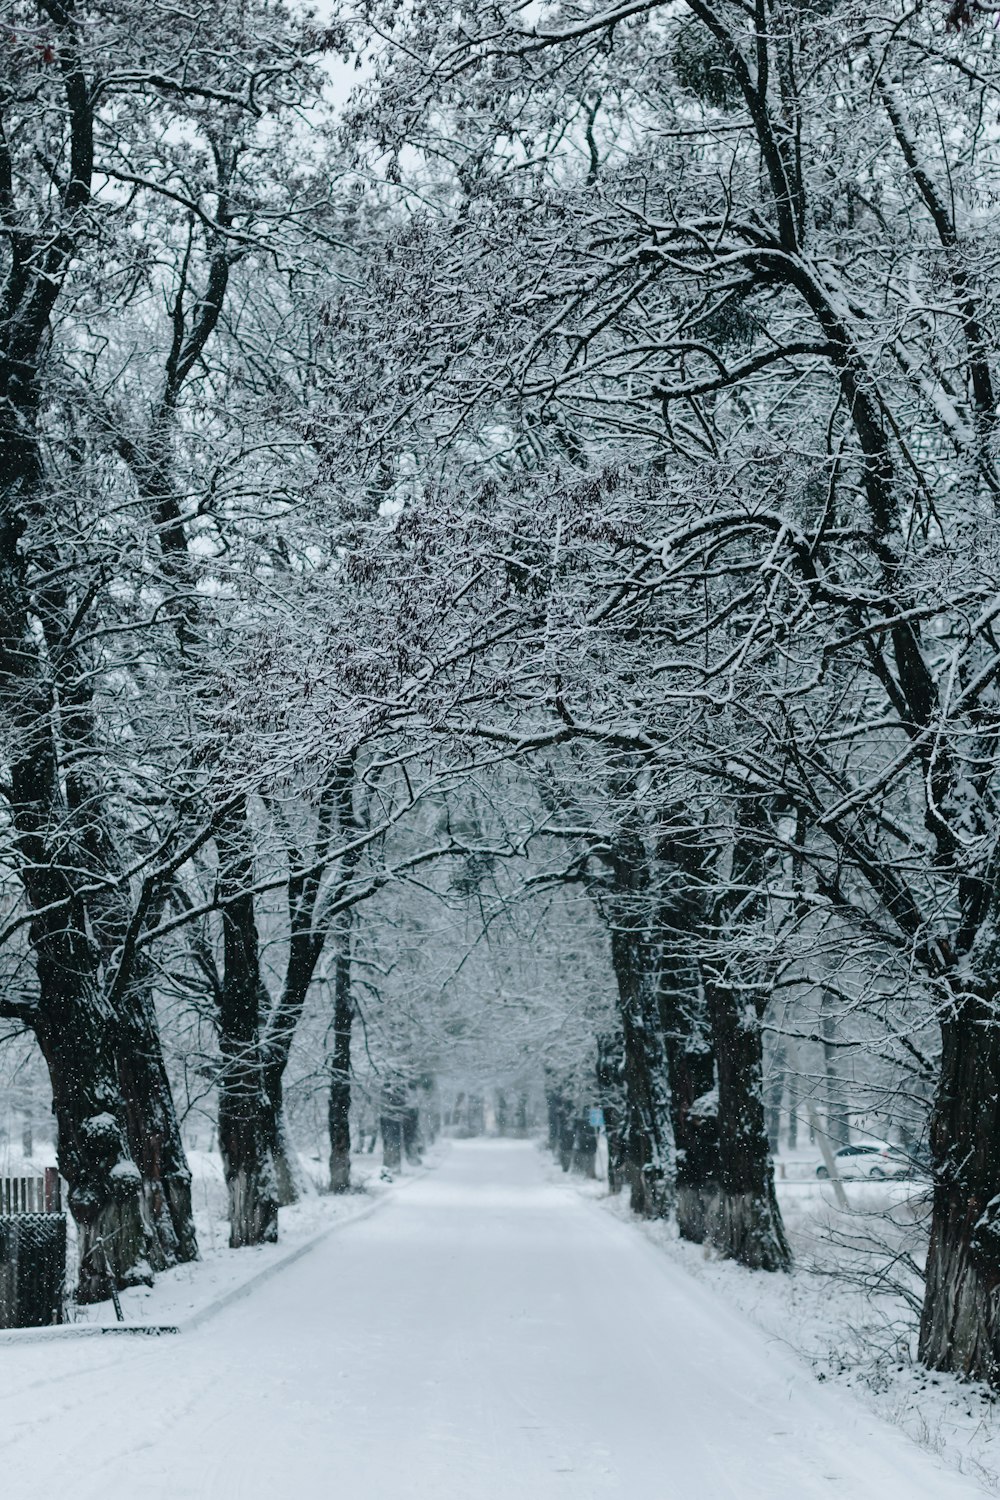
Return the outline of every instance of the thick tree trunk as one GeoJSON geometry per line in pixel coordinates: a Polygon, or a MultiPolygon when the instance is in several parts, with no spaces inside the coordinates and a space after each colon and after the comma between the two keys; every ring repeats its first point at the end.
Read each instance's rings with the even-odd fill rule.
{"type": "Polygon", "coordinates": [[[935,1175],[931,1229],[918,1355],[929,1367],[1000,1386],[1000,1035],[994,1003],[964,996],[943,1026],[941,1072],[931,1123],[931,1144],[935,1175]]]}
{"type": "Polygon", "coordinates": [[[110,1295],[112,1277],[117,1288],[151,1282],[150,1237],[143,1212],[140,1172],[128,1153],[110,1029],[97,991],[80,994],[78,973],[57,1000],[54,987],[68,976],[49,972],[48,954],[40,955],[39,975],[44,1001],[35,1031],[50,1074],[57,1131],[57,1155],[60,1171],[69,1184],[69,1206],[79,1228],[78,1300],[84,1303],[103,1300],[110,1295]]]}
{"type": "Polygon", "coordinates": [[[666,1144],[662,1127],[666,1109],[661,1094],[662,1059],[658,1038],[648,1024],[648,1017],[640,1011],[623,1009],[623,1079],[625,1098],[625,1117],[623,1125],[623,1176],[630,1189],[630,1208],[641,1217],[662,1217],[669,1209],[669,1190],[666,1178],[666,1144]]]}
{"type": "Polygon", "coordinates": [[[620,927],[612,932],[612,956],[618,984],[623,1051],[621,1072],[624,1100],[622,1128],[622,1174],[629,1187],[631,1210],[641,1217],[661,1217],[668,1211],[670,1195],[666,1175],[667,1141],[664,1127],[668,1114],[664,1093],[665,1069],[661,1038],[652,1017],[650,965],[645,947],[633,934],[620,927]]]}
{"type": "Polygon", "coordinates": [[[648,860],[643,838],[628,827],[616,839],[612,854],[613,894],[607,905],[611,924],[611,956],[617,984],[622,1041],[623,1124],[622,1129],[623,1176],[630,1188],[630,1208],[641,1217],[661,1217],[669,1210],[671,1195],[667,1172],[669,1147],[669,1113],[666,1098],[666,1068],[660,1031],[656,986],[656,962],[651,940],[653,894],[648,860]]]}
{"type": "Polygon", "coordinates": [[[701,1244],[706,1237],[718,1191],[719,1161],[718,1100],[713,1054],[709,1048],[696,1049],[682,1044],[668,1049],[671,1086],[671,1116],[674,1128],[676,1172],[676,1218],[680,1237],[701,1244]]]}
{"type": "Polygon", "coordinates": [[[723,1255],[753,1269],[787,1270],[792,1263],[775,1191],[773,1170],[764,1117],[761,1026],[754,1007],[741,1000],[726,983],[714,979],[706,985],[718,1074],[718,1111],[719,1189],[712,1209],[709,1239],[723,1255]]]}
{"type": "Polygon", "coordinates": [[[4,486],[0,525],[0,685],[12,756],[8,799],[20,861],[20,878],[33,918],[28,930],[36,964],[38,998],[27,1019],[47,1062],[52,1088],[60,1170],[69,1183],[69,1205],[79,1226],[80,1264],[78,1294],[83,1302],[107,1297],[110,1277],[123,1287],[150,1279],[148,1236],[143,1221],[139,1173],[127,1150],[122,1102],[114,1062],[114,1017],[100,989],[100,950],[89,933],[85,903],[76,892],[80,858],[72,837],[72,821],[62,797],[50,692],[39,664],[18,543],[22,530],[5,486],[16,479],[19,463],[29,465],[21,479],[40,481],[30,461],[35,451],[13,442],[0,424],[0,483],[4,486]]]}
{"type": "Polygon", "coordinates": [[[715,1060],[704,996],[697,974],[686,960],[677,958],[669,949],[677,946],[679,911],[671,912],[670,936],[661,959],[659,1002],[664,1051],[669,1075],[669,1108],[675,1151],[676,1219],[681,1237],[699,1244],[705,1240],[718,1191],[719,1156],[718,1107],[715,1060]]]}
{"type": "Polygon", "coordinates": [[[197,1242],[192,1213],[190,1175],[163,1055],[153,996],[155,971],[149,957],[130,943],[133,913],[123,840],[115,826],[104,777],[95,769],[105,760],[94,713],[92,664],[66,641],[63,621],[72,614],[71,603],[60,586],[47,590],[44,626],[51,659],[55,662],[60,713],[61,759],[67,807],[77,829],[78,864],[95,876],[86,906],[89,929],[99,949],[106,983],[113,984],[115,1055],[130,1152],[142,1175],[142,1202],[150,1237],[150,1258],[154,1271],[197,1258],[197,1242]],[[125,983],[118,984],[119,965],[126,966],[125,983]]]}
{"type": "Polygon", "coordinates": [[[219,1083],[219,1141],[229,1198],[230,1246],[236,1248],[274,1241],[278,1238],[278,1197],[273,1164],[274,1116],[265,1092],[259,1032],[260,974],[258,940],[252,891],[252,863],[242,807],[222,818],[217,834],[220,866],[219,888],[222,899],[224,970],[219,1012],[219,1024],[222,1065],[219,1083]]]}
{"type": "Polygon", "coordinates": [[[141,1174],[144,1212],[151,1235],[150,1256],[154,1271],[199,1258],[192,1204],[191,1177],[148,988],[130,985],[119,1006],[115,1027],[115,1059],[130,1151],[141,1174]]]}
{"type": "Polygon", "coordinates": [[[349,908],[338,916],[335,934],[334,997],[334,1024],[333,1047],[330,1065],[330,1085],[328,1111],[330,1151],[329,1166],[331,1193],[342,1193],[349,1190],[351,1182],[350,1144],[351,1074],[351,1048],[354,1011],[351,967],[352,913],[349,908]]]}
{"type": "MultiPolygon", "coordinates": [[[[284,1100],[284,1077],[294,1035],[319,953],[319,946],[306,936],[315,953],[303,964],[301,935],[294,934],[292,940],[285,982],[280,999],[271,1012],[261,1047],[262,1064],[261,1079],[267,1106],[266,1126],[269,1136],[274,1178],[279,1207],[285,1207],[298,1202],[307,1189],[295,1146],[289,1131],[284,1100]]],[[[268,992],[262,981],[259,987],[259,1014],[263,1015],[269,1002],[268,992]]]]}
{"type": "MultiPolygon", "coordinates": [[[[99,954],[87,931],[85,909],[74,889],[76,858],[60,782],[52,690],[40,661],[28,574],[28,520],[42,504],[43,477],[36,433],[37,392],[27,351],[17,360],[0,350],[0,707],[10,762],[8,801],[20,862],[20,878],[33,919],[29,928],[38,981],[38,1001],[27,1016],[47,1064],[52,1086],[59,1166],[69,1185],[69,1205],[79,1226],[80,1260],[78,1295],[87,1302],[109,1295],[109,1275],[122,1285],[147,1278],[146,1244],[139,1202],[138,1172],[128,1156],[112,1055],[110,1017],[98,983],[99,954]]],[[[39,344],[47,321],[47,311],[35,331],[39,344]]]]}

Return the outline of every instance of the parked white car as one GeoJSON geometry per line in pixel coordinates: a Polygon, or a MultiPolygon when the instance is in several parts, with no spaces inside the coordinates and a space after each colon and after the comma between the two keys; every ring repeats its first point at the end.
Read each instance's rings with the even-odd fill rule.
{"type": "MultiPolygon", "coordinates": [[[[872,1141],[845,1146],[834,1153],[834,1161],[840,1178],[862,1178],[872,1180],[906,1177],[912,1175],[913,1164],[900,1148],[884,1142],[872,1141]]],[[[830,1175],[824,1162],[819,1162],[815,1169],[816,1177],[826,1179],[830,1175]]]]}

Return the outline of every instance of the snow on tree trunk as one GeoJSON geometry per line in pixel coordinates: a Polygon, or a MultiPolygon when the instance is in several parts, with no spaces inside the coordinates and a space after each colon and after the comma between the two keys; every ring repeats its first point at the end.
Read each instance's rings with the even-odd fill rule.
{"type": "Polygon", "coordinates": [[[622,1019],[624,1054],[622,1073],[625,1093],[625,1120],[623,1130],[623,1175],[630,1189],[630,1207],[640,1217],[662,1217],[669,1207],[669,1191],[665,1178],[666,1145],[661,1125],[665,1112],[661,1095],[662,1078],[658,1074],[662,1060],[657,1037],[642,1013],[623,1011],[622,1019]]]}
{"type": "Polygon", "coordinates": [[[701,1244],[707,1236],[711,1213],[717,1197],[719,1168],[718,1091],[714,1084],[714,1065],[711,1053],[680,1050],[671,1059],[671,1112],[674,1126],[676,1171],[676,1219],[680,1237],[701,1244]]]}
{"type": "Polygon", "coordinates": [[[920,1359],[930,1367],[1000,1386],[1000,1037],[993,1002],[966,994],[943,1024],[941,1074],[931,1122],[931,1144],[935,1174],[931,1228],[919,1344],[920,1359]]]}
{"type": "Polygon", "coordinates": [[[219,1007],[219,1024],[222,1065],[219,1081],[219,1141],[229,1198],[230,1245],[236,1249],[278,1239],[278,1193],[273,1164],[274,1118],[264,1086],[259,1032],[260,976],[258,941],[252,890],[252,860],[242,808],[236,807],[220,821],[216,838],[220,862],[219,889],[222,900],[224,971],[219,1007]]]}
{"type": "Polygon", "coordinates": [[[331,1193],[343,1193],[350,1189],[350,1174],[351,1044],[354,1009],[351,985],[351,942],[352,912],[348,909],[339,914],[335,931],[334,996],[334,1025],[333,1048],[330,1066],[330,1086],[328,1106],[328,1123],[330,1147],[329,1169],[331,1193]]]}
{"type": "Polygon", "coordinates": [[[637,828],[631,825],[620,832],[612,851],[612,892],[607,904],[612,964],[616,978],[622,1041],[622,1080],[624,1103],[622,1134],[622,1170],[629,1187],[632,1211],[643,1217],[661,1217],[667,1212],[671,1196],[666,1174],[668,1150],[669,1116],[665,1096],[666,1077],[655,987],[655,966],[649,931],[652,917],[649,863],[643,839],[637,828]]]}
{"type": "Polygon", "coordinates": [[[598,1096],[603,1113],[608,1155],[608,1192],[616,1195],[622,1187],[621,1168],[623,1158],[621,1065],[622,1043],[620,1035],[606,1034],[597,1037],[597,1060],[596,1077],[598,1096]]]}
{"type": "Polygon", "coordinates": [[[154,1271],[199,1258],[192,1204],[191,1178],[148,985],[132,984],[121,998],[115,1029],[116,1066],[131,1154],[139,1169],[142,1181],[142,1203],[150,1238],[150,1260],[154,1271]]]}
{"type": "Polygon", "coordinates": [[[729,985],[714,980],[706,984],[718,1073],[718,1191],[712,1207],[708,1238],[723,1255],[751,1268],[773,1271],[790,1269],[791,1259],[775,1191],[773,1165],[765,1126],[761,1028],[755,1007],[739,997],[729,985]]]}
{"type": "MultiPolygon", "coordinates": [[[[686,960],[678,961],[667,948],[662,957],[659,978],[659,1011],[669,1078],[669,1107],[675,1154],[676,1219],[681,1237],[700,1244],[707,1236],[710,1212],[718,1191],[718,1094],[714,1054],[704,994],[697,973],[686,960]]],[[[666,930],[680,931],[681,911],[672,911],[666,930]]]]}

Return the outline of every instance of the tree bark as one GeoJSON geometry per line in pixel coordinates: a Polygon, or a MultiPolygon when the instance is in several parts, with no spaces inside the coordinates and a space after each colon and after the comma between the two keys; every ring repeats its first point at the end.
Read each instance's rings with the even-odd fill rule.
{"type": "Polygon", "coordinates": [[[130,1151],[141,1173],[143,1205],[151,1234],[150,1255],[154,1271],[199,1258],[193,1215],[191,1177],[148,987],[130,986],[121,1000],[115,1022],[115,1059],[130,1151]]]}
{"type": "Polygon", "coordinates": [[[784,1051],[779,1047],[772,1052],[769,1070],[769,1079],[766,1091],[766,1127],[769,1146],[772,1156],[778,1152],[780,1145],[781,1106],[784,1088],[784,1051]]]}
{"type": "Polygon", "coordinates": [[[630,1207],[641,1217],[662,1217],[669,1209],[670,1193],[667,1172],[669,1114],[665,1093],[665,1067],[656,996],[656,965],[651,943],[652,899],[649,863],[640,833],[628,827],[619,834],[611,853],[612,891],[608,904],[612,961],[617,984],[623,1049],[621,1073],[624,1099],[624,1118],[622,1127],[623,1175],[630,1187],[630,1207]]]}
{"type": "Polygon", "coordinates": [[[597,1038],[597,1068],[596,1072],[597,1092],[604,1117],[604,1126],[608,1152],[608,1194],[618,1194],[622,1185],[623,1141],[622,1134],[621,1071],[622,1041],[620,1035],[602,1035],[597,1038]]]}
{"type": "Polygon", "coordinates": [[[19,876],[33,917],[28,930],[36,966],[38,998],[28,1018],[47,1064],[52,1087],[60,1170],[69,1183],[69,1205],[80,1228],[79,1298],[83,1301],[99,1300],[109,1294],[108,1272],[121,1287],[150,1279],[148,1238],[142,1219],[139,1171],[129,1156],[114,1057],[114,1016],[101,990],[99,948],[89,932],[85,897],[80,894],[80,866],[74,822],[64,800],[60,780],[52,693],[37,653],[25,559],[20,544],[28,522],[22,507],[39,504],[42,479],[31,405],[0,417],[0,679],[11,750],[9,805],[20,862],[19,876]]]}
{"type": "Polygon", "coordinates": [[[638,967],[637,956],[632,945],[613,936],[612,947],[620,950],[615,966],[622,998],[621,1010],[623,1045],[622,1075],[625,1099],[625,1118],[623,1124],[623,1175],[630,1188],[630,1208],[641,1217],[662,1217],[668,1209],[669,1193],[665,1177],[666,1142],[662,1126],[666,1113],[662,1092],[662,1056],[659,1037],[650,1025],[649,1007],[647,1003],[648,974],[638,967]]]}
{"type": "Polygon", "coordinates": [[[697,1047],[694,1039],[673,1041],[668,1037],[666,1045],[670,1072],[670,1104],[675,1146],[676,1218],[680,1237],[699,1244],[705,1240],[719,1187],[718,1089],[715,1080],[715,1065],[711,1047],[697,1047]]]}
{"type": "Polygon", "coordinates": [[[264,1088],[259,1031],[260,973],[258,939],[252,890],[252,863],[243,808],[239,807],[221,817],[217,833],[220,867],[219,888],[222,905],[224,970],[219,1010],[219,1025],[222,1065],[219,1082],[219,1140],[229,1198],[230,1246],[234,1248],[275,1241],[278,1236],[278,1196],[273,1163],[274,1117],[264,1088]]]}
{"type": "Polygon", "coordinates": [[[931,1228],[919,1344],[920,1359],[932,1368],[1000,1386],[1000,1036],[994,1000],[965,995],[942,1025],[943,1047],[940,1078],[931,1121],[931,1146],[935,1175],[931,1228]]]}
{"type": "Polygon", "coordinates": [[[827,1136],[835,1150],[850,1143],[850,1122],[844,1094],[844,1087],[838,1069],[835,1043],[836,1039],[836,1020],[833,1008],[835,998],[828,990],[824,990],[821,1001],[821,1023],[826,1091],[826,1105],[825,1116],[827,1136]]]}
{"type": "Polygon", "coordinates": [[[330,1065],[330,1083],[328,1113],[330,1150],[329,1168],[331,1193],[343,1193],[350,1189],[350,1172],[351,1046],[354,1011],[351,974],[352,912],[348,908],[338,915],[335,934],[333,1048],[330,1065]]]}
{"type": "Polygon", "coordinates": [[[724,1256],[752,1268],[773,1271],[790,1269],[791,1259],[775,1191],[773,1170],[764,1117],[761,1026],[754,1006],[744,1003],[727,984],[714,979],[706,984],[718,1073],[718,1193],[711,1211],[710,1240],[724,1256]]]}
{"type": "Polygon", "coordinates": [[[799,1080],[794,1068],[787,1068],[787,1103],[788,1119],[787,1142],[789,1151],[796,1150],[798,1145],[799,1080]]]}

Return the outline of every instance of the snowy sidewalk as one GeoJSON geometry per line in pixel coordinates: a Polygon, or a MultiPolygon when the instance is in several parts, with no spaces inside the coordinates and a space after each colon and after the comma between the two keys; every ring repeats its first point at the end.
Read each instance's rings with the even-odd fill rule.
{"type": "Polygon", "coordinates": [[[542,1160],[527,1142],[457,1143],[439,1168],[377,1214],[331,1237],[283,1273],[197,1331],[174,1340],[66,1343],[0,1349],[0,1476],[10,1500],[72,1495],[79,1500],[475,1500],[599,1500],[729,1500],[968,1500],[981,1493],[840,1393],[816,1384],[806,1370],[663,1257],[639,1234],[545,1177],[542,1160]]]}

